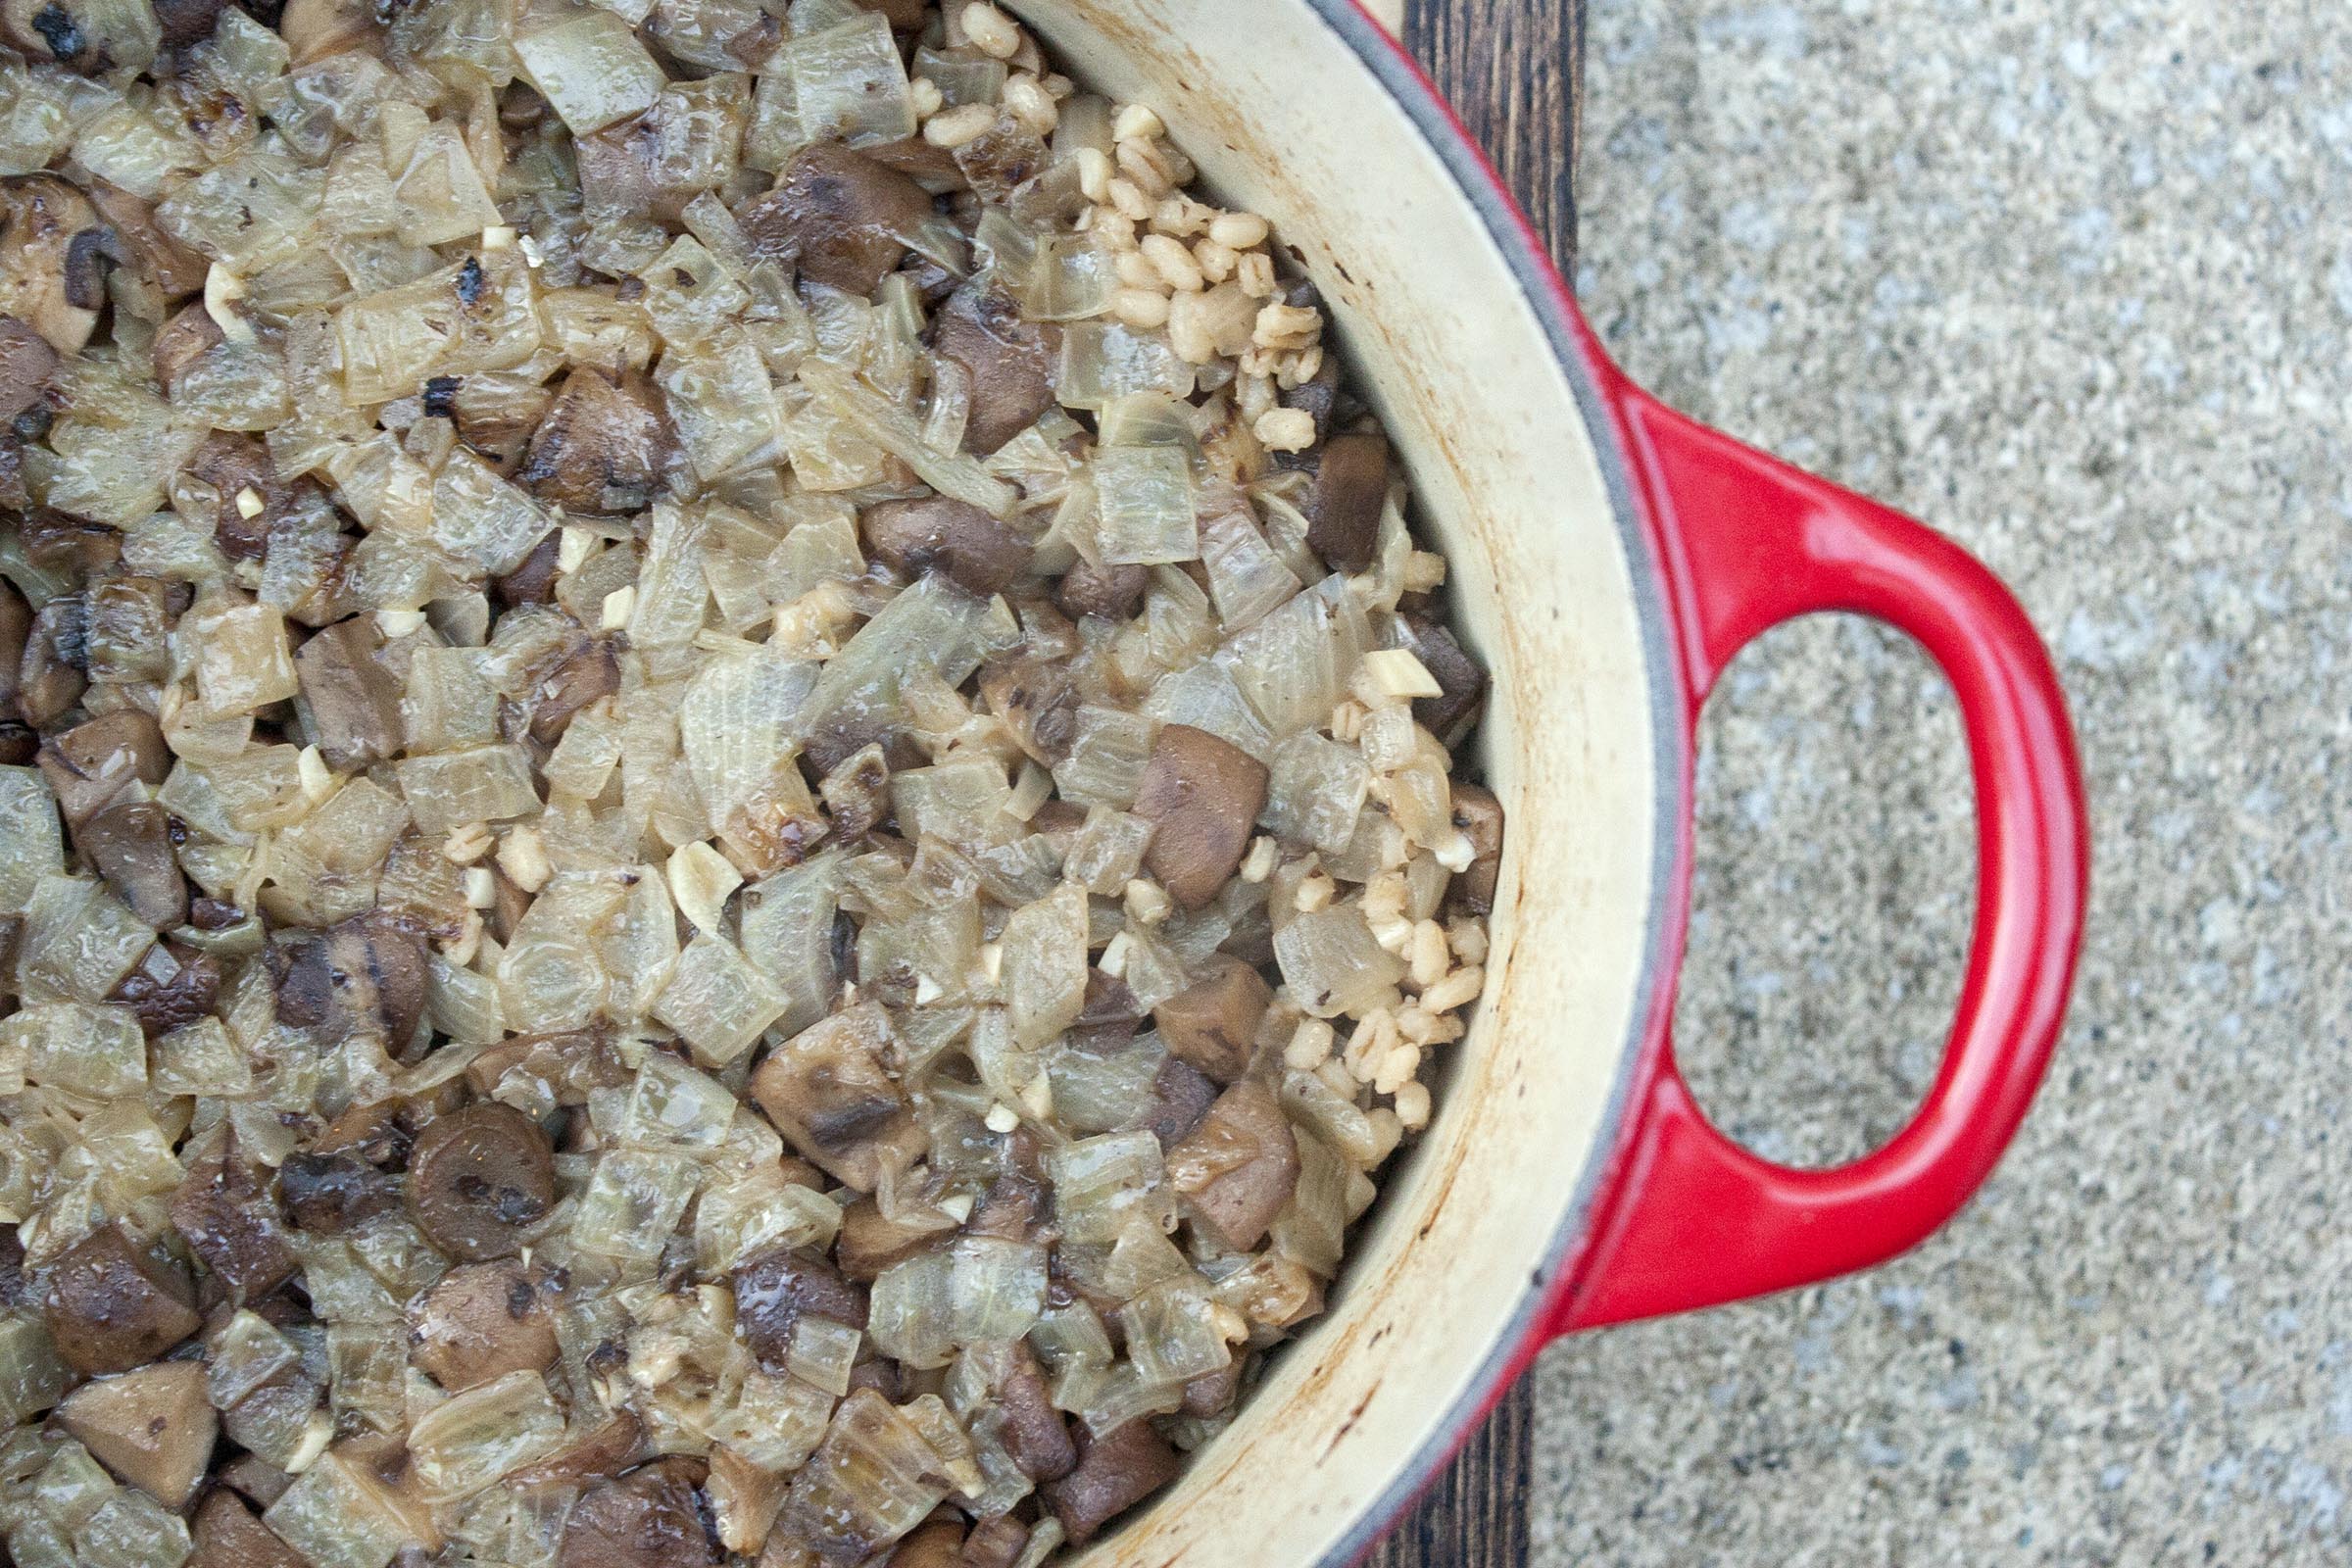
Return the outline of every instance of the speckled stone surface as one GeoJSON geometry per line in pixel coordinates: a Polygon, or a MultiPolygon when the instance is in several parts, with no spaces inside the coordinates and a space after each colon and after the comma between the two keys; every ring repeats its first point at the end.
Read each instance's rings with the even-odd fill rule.
{"type": "MultiPolygon", "coordinates": [[[[2352,15],[2336,0],[1592,0],[1582,290],[1599,331],[1635,374],[1692,414],[1936,521],[2012,582],[2051,641],[2077,709],[2097,829],[2093,921],[2069,1032],[2025,1136],[1977,1205],[1919,1253],[1863,1278],[1701,1317],[1618,1331],[1553,1348],[1541,1363],[1534,1562],[1558,1565],[2338,1564],[2352,1549],[2352,1233],[2335,1206],[2352,1189],[2352,15]]],[[[1952,706],[1909,646],[1868,627],[1825,621],[1781,631],[1735,668],[1706,722],[1698,917],[1677,1029],[1706,1103],[1759,1150],[1813,1160],[1855,1153],[1895,1126],[1932,1074],[1971,912],[1968,785],[1952,706]]]]}

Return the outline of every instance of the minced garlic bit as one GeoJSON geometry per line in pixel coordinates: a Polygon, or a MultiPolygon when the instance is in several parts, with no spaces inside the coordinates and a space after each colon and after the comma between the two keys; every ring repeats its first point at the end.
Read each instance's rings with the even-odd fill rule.
{"type": "Polygon", "coordinates": [[[237,490],[234,499],[234,504],[240,516],[249,519],[260,516],[267,509],[267,504],[259,492],[249,485],[237,490]]]}

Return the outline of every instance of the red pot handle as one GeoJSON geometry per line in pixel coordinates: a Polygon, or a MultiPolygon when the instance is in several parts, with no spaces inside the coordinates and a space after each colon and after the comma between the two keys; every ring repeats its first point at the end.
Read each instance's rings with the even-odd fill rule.
{"type": "Polygon", "coordinates": [[[1888,622],[1924,644],[1954,687],[1966,730],[1979,810],[1979,895],[1969,964],[1939,1075],[1912,1122],[1877,1152],[1834,1170],[1791,1170],[1744,1152],[1706,1120],[1677,1069],[1663,1023],[1613,1192],[1603,1198],[1590,1246],[1550,1323],[1553,1334],[1712,1305],[1815,1282],[1880,1262],[1914,1246],[1953,1214],[1985,1179],[2023,1118],[2060,1029],[2088,892],[2085,811],[2075,748],[2054,669],[2020,606],[1984,567],[1925,525],[1701,427],[1626,385],[1618,409],[1652,512],[1676,607],[1691,729],[1707,692],[1741,646],[1775,624],[1812,612],[1854,611],[1888,622]]]}

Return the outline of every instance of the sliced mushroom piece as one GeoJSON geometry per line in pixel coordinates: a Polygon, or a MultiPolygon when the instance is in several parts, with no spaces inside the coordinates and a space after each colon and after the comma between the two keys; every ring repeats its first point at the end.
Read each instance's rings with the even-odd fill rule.
{"type": "Polygon", "coordinates": [[[1304,382],[1280,394],[1281,406],[1305,411],[1314,421],[1315,440],[1319,443],[1329,438],[1339,400],[1340,361],[1337,356],[1326,354],[1315,375],[1304,382]]]}
{"type": "Polygon", "coordinates": [[[310,1568],[306,1560],[267,1528],[234,1492],[218,1488],[206,1497],[193,1522],[194,1549],[183,1568],[310,1568]]]}
{"type": "Polygon", "coordinates": [[[1412,705],[1415,719],[1447,747],[1457,746],[1471,729],[1487,690],[1488,674],[1462,648],[1449,629],[1429,617],[1408,612],[1397,615],[1396,623],[1402,646],[1412,652],[1441,688],[1441,696],[1415,699],[1412,705]]]}
{"type": "MultiPolygon", "coordinates": [[[[111,233],[88,199],[66,180],[50,174],[33,174],[0,181],[0,312],[30,325],[60,356],[74,356],[88,341],[105,298],[101,273],[101,250],[111,233]]],[[[80,54],[83,35],[75,28],[72,14],[54,0],[0,0],[0,31],[35,60],[55,57],[42,43],[37,24],[46,17],[64,24],[71,56],[80,54]],[[24,43],[18,30],[30,24],[33,41],[24,43]]]]}
{"type": "Polygon", "coordinates": [[[1025,753],[1043,766],[1052,767],[1067,759],[1075,739],[1077,710],[1083,699],[1067,661],[1013,656],[989,662],[979,674],[980,696],[1025,753]]]}
{"type": "Polygon", "coordinates": [[[1079,1458],[1063,1414],[1053,1404],[1041,1367],[1026,1341],[1015,1341],[988,1360],[990,1396],[1002,1419],[998,1437],[1020,1469],[1034,1482],[1051,1483],[1070,1474],[1079,1458]]]}
{"type": "Polygon", "coordinates": [[[557,1559],[557,1568],[710,1568],[719,1560],[718,1546],[706,1525],[697,1496],[701,1469],[688,1460],[668,1457],[588,1489],[570,1511],[557,1559]]]}
{"type": "Polygon", "coordinates": [[[171,1220],[198,1261],[227,1286],[233,1299],[242,1302],[262,1299],[292,1277],[298,1266],[276,1205],[268,1190],[269,1174],[224,1145],[189,1162],[186,1175],[172,1197],[171,1220]]]}
{"type": "Polygon", "coordinates": [[[1193,1133],[1218,1097],[1217,1085],[1200,1071],[1173,1054],[1163,1062],[1155,1078],[1144,1127],[1154,1135],[1164,1150],[1173,1149],[1193,1133]]]}
{"type": "Polygon", "coordinates": [[[494,1102],[478,1103],[435,1120],[420,1134],[413,1151],[408,1175],[408,1198],[413,1218],[429,1241],[444,1252],[467,1261],[485,1261],[514,1254],[520,1249],[525,1233],[552,1209],[556,1197],[552,1145],[537,1123],[514,1108],[494,1102]]]}
{"type": "Polygon", "coordinates": [[[205,1365],[199,1360],[160,1362],[83,1384],[58,1404],[52,1419],[121,1479],[140,1488],[171,1510],[184,1507],[204,1476],[220,1430],[217,1415],[207,1399],[205,1365]]]}
{"type": "Polygon", "coordinates": [[[112,805],[92,817],[75,837],[76,846],[111,888],[145,924],[160,931],[184,923],[188,910],[188,890],[175,857],[170,812],[158,803],[124,801],[112,805]]]}
{"type": "Polygon", "coordinates": [[[776,1371],[784,1368],[798,1322],[805,1315],[825,1318],[852,1328],[864,1329],[869,1307],[865,1289],[850,1281],[819,1253],[804,1250],[772,1246],[736,1266],[731,1275],[738,1326],[760,1363],[776,1371]]]}
{"type": "Polygon", "coordinates": [[[932,198],[912,178],[838,142],[822,139],[797,153],[773,189],[744,204],[735,214],[757,256],[797,266],[804,278],[861,296],[870,296],[885,275],[897,269],[907,253],[906,236],[917,232],[933,216],[932,198]]]}
{"type": "Polygon", "coordinates": [[[130,1006],[149,1041],[193,1023],[213,1010],[224,978],[218,958],[171,938],[154,944],[110,994],[109,1000],[130,1006]]]}
{"type": "Polygon", "coordinates": [[[674,444],[667,424],[651,397],[644,394],[634,377],[617,383],[593,368],[574,368],[530,438],[515,482],[541,499],[577,514],[629,514],[641,511],[659,494],[674,444]]]}
{"type": "Polygon", "coordinates": [[[550,747],[558,742],[580,710],[620,690],[620,666],[612,639],[600,636],[581,639],[538,683],[534,694],[529,732],[533,739],[550,747]]]}
{"type": "Polygon", "coordinates": [[[1191,726],[1169,723],[1159,729],[1138,792],[1134,812],[1157,823],[1145,857],[1146,868],[1187,908],[1197,908],[1215,898],[1238,868],[1266,797],[1269,775],[1265,765],[1221,738],[1191,726]]]}
{"type": "Polygon", "coordinates": [[[12,420],[38,400],[48,388],[61,363],[58,352],[38,331],[13,316],[0,316],[0,424],[12,420]]]}
{"type": "Polygon", "coordinates": [[[1314,476],[1300,509],[1309,524],[1307,543],[1336,570],[1352,574],[1371,565],[1377,547],[1380,521],[1389,492],[1389,450],[1386,438],[1370,431],[1335,435],[1323,445],[1314,476]]]}
{"type": "Polygon", "coordinates": [[[76,1370],[91,1375],[124,1372],[158,1358],[201,1327],[189,1281],[176,1269],[132,1243],[117,1226],[110,1224],[97,1229],[58,1256],[51,1268],[43,1318],[59,1356],[76,1370]]]}
{"type": "Polygon", "coordinates": [[[1205,976],[1153,1008],[1152,1016],[1160,1037],[1171,1053],[1220,1084],[1230,1084],[1246,1074],[1254,1052],[1257,1029],[1272,1002],[1272,990],[1254,967],[1229,955],[1216,954],[1205,962],[1205,976]]]}
{"type": "Polygon", "coordinates": [[[918,499],[890,501],[867,508],[859,522],[871,554],[909,580],[933,569],[943,569],[960,586],[983,597],[1003,592],[1029,572],[1034,545],[1004,522],[970,504],[942,495],[918,499]]]}
{"type": "Polygon", "coordinates": [[[0,720],[23,729],[20,702],[20,676],[33,622],[33,612],[20,591],[4,577],[0,577],[0,720]]]}
{"type": "Polygon", "coordinates": [[[151,716],[132,709],[122,709],[88,720],[51,738],[41,749],[40,766],[70,829],[78,834],[89,821],[136,784],[161,786],[172,761],[159,727],[151,716]]]}
{"type": "Polygon", "coordinates": [[[348,1152],[326,1153],[305,1151],[289,1154],[280,1166],[278,1191],[287,1216],[296,1228],[313,1234],[339,1235],[375,1216],[398,1208],[401,1199],[400,1178],[348,1152]]]}
{"type": "Polygon", "coordinates": [[[585,1029],[510,1037],[474,1057],[466,1068],[466,1081],[480,1096],[489,1097],[510,1071],[518,1071],[547,1085],[561,1107],[584,1105],[591,1091],[628,1086],[636,1075],[615,1055],[612,1036],[608,1030],[585,1029]]]}
{"type": "Polygon", "coordinates": [[[559,1350],[554,1312],[544,1281],[517,1260],[506,1260],[459,1265],[435,1284],[414,1307],[412,1362],[452,1393],[462,1392],[514,1371],[542,1371],[554,1363],[559,1350]]]}
{"type": "Polygon", "coordinates": [[[1097,566],[1082,560],[1073,564],[1056,587],[1056,601],[1061,611],[1076,619],[1092,614],[1116,619],[1132,617],[1150,579],[1147,567],[1126,564],[1097,566]]]}
{"type": "Polygon", "coordinates": [[[18,673],[18,705],[24,721],[37,729],[46,729],[65,716],[81,699],[87,688],[87,606],[81,594],[65,594],[51,599],[34,614],[18,673]]]}
{"type": "Polygon", "coordinates": [[[792,1147],[836,1179],[863,1194],[875,1191],[885,1172],[904,1172],[927,1150],[927,1137],[882,1058],[894,1041],[888,1015],[878,1004],[866,1002],[820,1021],[775,1048],[750,1079],[750,1093],[792,1147]]]}
{"type": "Polygon", "coordinates": [[[961,366],[970,377],[970,402],[963,442],[967,452],[992,454],[1055,404],[1053,382],[1060,352],[1060,329],[1055,324],[1025,322],[1015,302],[1001,290],[975,281],[958,288],[940,309],[934,325],[934,352],[961,366]]]}
{"type": "Polygon", "coordinates": [[[293,1477],[250,1452],[226,1462],[219,1471],[217,1478],[220,1485],[259,1507],[269,1507],[291,1487],[293,1477]]]}
{"type": "Polygon", "coordinates": [[[1166,1154],[1166,1169],[1171,1185],[1190,1202],[1195,1218],[1220,1245],[1236,1252],[1255,1247],[1298,1186],[1300,1164],[1296,1136],[1274,1093],[1258,1079],[1245,1079],[1226,1089],[1191,1136],[1166,1154]]]}
{"type": "Polygon", "coordinates": [[[1451,785],[1452,823],[1469,839],[1473,850],[1472,863],[1448,888],[1449,901],[1463,912],[1483,916],[1494,908],[1505,816],[1497,799],[1487,788],[1460,780],[1451,785]]]}
{"type": "Polygon", "coordinates": [[[976,1522],[963,1544],[959,1568],[1013,1568],[1021,1559],[1030,1541],[1029,1526],[1007,1513],[976,1522]]]}
{"type": "Polygon", "coordinates": [[[338,621],[312,634],[293,655],[313,736],[321,757],[336,772],[359,773],[399,754],[405,738],[400,680],[374,657],[382,640],[372,614],[338,621]]]}
{"type": "Polygon", "coordinates": [[[188,303],[175,312],[156,334],[150,353],[151,371],[157,383],[170,395],[183,375],[199,359],[225,340],[223,331],[202,301],[188,303]]]}
{"type": "Polygon", "coordinates": [[[1146,1419],[1134,1419],[1085,1446],[1075,1468],[1067,1476],[1042,1489],[1044,1499],[1061,1524],[1069,1544],[1082,1545],[1090,1542],[1110,1519],[1138,1503],[1171,1480],[1180,1466],[1176,1453],[1146,1419]]]}

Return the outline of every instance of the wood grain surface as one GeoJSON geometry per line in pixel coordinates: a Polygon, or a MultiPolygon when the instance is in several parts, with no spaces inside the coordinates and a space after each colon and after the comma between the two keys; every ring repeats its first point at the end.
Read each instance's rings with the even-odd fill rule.
{"type": "MultiPolygon", "coordinates": [[[[1376,0],[1371,9],[1394,25],[1401,20],[1401,36],[1484,146],[1568,274],[1573,275],[1576,239],[1575,179],[1580,149],[1585,0],[1376,0]]],[[[1523,1379],[1396,1530],[1367,1560],[1367,1568],[1522,1568],[1528,1557],[1526,1492],[1530,1478],[1531,1388],[1523,1379]]]]}

